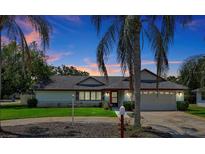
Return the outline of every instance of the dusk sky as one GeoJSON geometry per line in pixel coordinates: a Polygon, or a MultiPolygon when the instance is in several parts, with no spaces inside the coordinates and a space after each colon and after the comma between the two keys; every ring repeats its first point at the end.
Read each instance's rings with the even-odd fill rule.
{"type": "MultiPolygon", "coordinates": [[[[51,37],[50,46],[45,53],[49,56],[48,63],[56,66],[65,65],[71,65],[77,67],[78,69],[88,71],[92,75],[99,75],[98,69],[96,63],[96,48],[98,43],[100,39],[100,36],[97,36],[95,27],[92,24],[89,16],[46,16],[46,17],[53,27],[53,31],[51,37]]],[[[188,26],[184,28],[180,25],[177,26],[175,36],[174,43],[170,49],[168,55],[170,68],[168,74],[171,75],[176,75],[179,67],[183,61],[190,56],[205,53],[205,16],[193,16],[193,20],[188,26]]],[[[145,39],[144,46],[142,53],[142,68],[146,68],[152,70],[150,71],[156,72],[156,67],[153,61],[154,57],[153,53],[150,48],[147,41],[145,39]]],[[[116,52],[117,51],[113,50],[107,63],[109,75],[122,75],[120,68],[116,61],[116,52]]],[[[24,31],[28,42],[31,42],[35,40],[38,42],[39,38],[36,32],[30,28],[32,27],[26,23],[19,21],[20,25],[24,27],[24,31]]]]}

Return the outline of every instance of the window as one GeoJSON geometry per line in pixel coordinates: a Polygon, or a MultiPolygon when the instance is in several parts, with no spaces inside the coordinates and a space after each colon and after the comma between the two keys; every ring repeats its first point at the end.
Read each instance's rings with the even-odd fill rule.
{"type": "Polygon", "coordinates": [[[111,102],[113,103],[117,103],[118,99],[117,101],[117,92],[112,92],[112,96],[111,100],[112,98],[111,102]]]}
{"type": "Polygon", "coordinates": [[[90,100],[90,93],[91,92],[87,91],[85,93],[85,100],[90,100]]]}
{"type": "Polygon", "coordinates": [[[205,100],[205,91],[204,91],[202,92],[201,93],[201,100],[205,100]]]}
{"type": "Polygon", "coordinates": [[[102,99],[102,95],[100,91],[95,92],[97,91],[80,91],[79,94],[79,100],[83,100],[81,101],[86,100],[87,101],[92,100],[90,101],[101,100],[102,99]]]}
{"type": "Polygon", "coordinates": [[[96,100],[96,92],[91,92],[91,100],[96,100]]]}
{"type": "Polygon", "coordinates": [[[96,94],[96,100],[101,100],[101,92],[96,92],[97,96],[96,94]]]}
{"type": "Polygon", "coordinates": [[[79,100],[84,100],[84,92],[79,92],[79,100]]]}

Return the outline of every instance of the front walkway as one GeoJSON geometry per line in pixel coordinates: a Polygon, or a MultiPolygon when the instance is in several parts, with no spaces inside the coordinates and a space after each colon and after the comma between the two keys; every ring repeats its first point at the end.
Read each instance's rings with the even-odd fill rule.
{"type": "MultiPolygon", "coordinates": [[[[52,122],[71,122],[72,120],[72,118],[70,117],[44,117],[42,118],[33,118],[21,119],[9,120],[5,120],[1,122],[2,126],[12,126],[23,125],[43,123],[52,122]]],[[[112,123],[116,124],[119,123],[118,118],[114,117],[75,117],[74,120],[74,122],[87,123],[112,123]]]]}

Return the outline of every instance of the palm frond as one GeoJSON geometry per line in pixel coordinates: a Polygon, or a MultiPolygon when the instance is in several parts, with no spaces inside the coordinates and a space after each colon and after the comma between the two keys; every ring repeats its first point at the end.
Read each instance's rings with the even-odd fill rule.
{"type": "Polygon", "coordinates": [[[103,73],[106,78],[107,78],[108,75],[105,63],[105,60],[107,60],[110,53],[113,47],[113,43],[115,42],[116,29],[115,24],[112,24],[108,29],[107,31],[100,41],[97,47],[97,59],[98,67],[101,73],[103,73]]]}
{"type": "Polygon", "coordinates": [[[27,19],[30,24],[31,22],[32,28],[33,26],[36,31],[37,32],[38,32],[41,39],[44,50],[45,50],[45,48],[49,46],[50,34],[52,32],[52,28],[50,24],[48,22],[43,16],[39,16],[29,15],[30,16],[26,16],[26,20],[27,19]]]}

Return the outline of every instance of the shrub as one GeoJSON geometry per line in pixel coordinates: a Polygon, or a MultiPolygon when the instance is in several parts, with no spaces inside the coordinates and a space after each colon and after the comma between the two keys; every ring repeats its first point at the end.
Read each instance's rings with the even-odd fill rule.
{"type": "Polygon", "coordinates": [[[189,103],[184,101],[177,101],[177,110],[180,111],[186,111],[188,108],[189,107],[189,103]]]}
{"type": "Polygon", "coordinates": [[[103,108],[106,110],[110,109],[111,107],[109,103],[110,102],[105,101],[104,103],[103,101],[103,108]]]}
{"type": "Polygon", "coordinates": [[[37,104],[38,102],[36,98],[30,98],[32,99],[28,99],[27,103],[28,107],[32,108],[33,107],[37,107],[37,104]]]}
{"type": "Polygon", "coordinates": [[[104,107],[103,106],[103,102],[100,102],[99,105],[100,108],[104,107]]]}
{"type": "Polygon", "coordinates": [[[127,111],[132,111],[134,108],[134,102],[132,101],[125,101],[123,104],[123,105],[127,111]]]}

